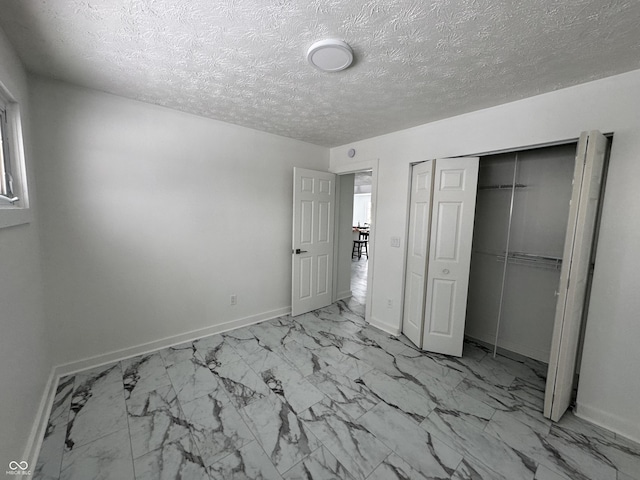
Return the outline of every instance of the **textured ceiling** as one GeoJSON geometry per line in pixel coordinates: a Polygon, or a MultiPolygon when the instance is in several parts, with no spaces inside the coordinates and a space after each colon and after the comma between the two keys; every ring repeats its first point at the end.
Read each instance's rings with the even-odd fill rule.
{"type": "Polygon", "coordinates": [[[265,0],[1,0],[0,24],[30,71],[96,89],[326,146],[334,146],[599,78],[640,68],[640,1],[634,0],[265,0]],[[341,73],[322,73],[306,64],[305,51],[314,41],[330,37],[342,39],[354,48],[355,64],[341,73]]]}

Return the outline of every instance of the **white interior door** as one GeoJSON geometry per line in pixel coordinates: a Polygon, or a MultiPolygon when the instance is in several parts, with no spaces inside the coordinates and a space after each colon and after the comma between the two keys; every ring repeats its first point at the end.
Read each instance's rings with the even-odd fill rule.
{"type": "Polygon", "coordinates": [[[607,138],[598,131],[583,132],[579,139],[574,172],[573,187],[563,257],[552,343],[545,394],[544,416],[555,421],[559,420],[570,404],[576,365],[576,358],[581,325],[583,317],[597,213],[600,194],[607,143],[607,138]]]}
{"type": "Polygon", "coordinates": [[[428,161],[412,166],[410,205],[409,232],[408,237],[403,317],[403,324],[402,331],[418,348],[422,347],[422,337],[424,321],[425,281],[429,248],[429,239],[431,216],[431,199],[434,161],[428,161]]]}
{"type": "Polygon", "coordinates": [[[292,277],[292,315],[296,316],[328,305],[332,302],[333,280],[335,192],[336,175],[329,173],[294,167],[292,277]]]}
{"type": "Polygon", "coordinates": [[[427,276],[426,298],[424,315],[423,350],[458,356],[462,355],[471,254],[479,162],[479,157],[460,158],[436,160],[433,182],[432,214],[427,276]]]}

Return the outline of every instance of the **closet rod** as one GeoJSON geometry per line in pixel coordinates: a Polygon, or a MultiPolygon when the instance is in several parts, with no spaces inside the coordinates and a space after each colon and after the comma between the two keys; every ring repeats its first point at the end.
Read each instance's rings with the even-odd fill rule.
{"type": "Polygon", "coordinates": [[[507,270],[508,265],[510,241],[511,230],[516,186],[518,159],[518,154],[516,151],[515,155],[513,176],[509,215],[508,228],[505,249],[503,275],[501,288],[499,309],[495,337],[493,356],[495,359],[497,352],[499,331],[502,313],[507,270]]]}
{"type": "MultiPolygon", "coordinates": [[[[535,254],[522,252],[510,251],[509,254],[509,262],[514,263],[522,262],[519,264],[537,266],[538,264],[543,267],[552,267],[555,269],[559,269],[562,264],[562,258],[546,255],[535,254]]],[[[504,253],[489,252],[474,250],[473,253],[495,257],[498,261],[504,261],[505,257],[504,253]]]]}
{"type": "MultiPolygon", "coordinates": [[[[508,252],[509,256],[508,261],[512,263],[529,266],[552,268],[557,270],[561,268],[562,264],[562,258],[542,255],[519,252],[508,252]]],[[[499,261],[505,261],[505,255],[500,254],[496,256],[499,261]]]]}
{"type": "Polygon", "coordinates": [[[480,186],[479,185],[478,190],[507,190],[507,189],[511,190],[514,188],[518,189],[520,188],[524,188],[528,187],[528,185],[522,184],[515,184],[515,186],[512,184],[499,184],[497,185],[492,185],[480,186]]]}

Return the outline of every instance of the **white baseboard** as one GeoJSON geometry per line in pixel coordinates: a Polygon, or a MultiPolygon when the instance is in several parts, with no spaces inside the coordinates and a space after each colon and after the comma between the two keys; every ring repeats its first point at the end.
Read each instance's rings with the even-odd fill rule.
{"type": "Polygon", "coordinates": [[[640,443],[640,424],[591,406],[576,402],[576,409],[575,414],[579,417],[638,443],[640,443]]]}
{"type": "Polygon", "coordinates": [[[401,330],[399,327],[388,324],[372,316],[369,323],[373,326],[390,334],[396,336],[400,336],[401,330]]]}
{"type": "Polygon", "coordinates": [[[351,290],[347,290],[342,292],[337,293],[337,296],[336,301],[338,301],[346,299],[351,297],[352,296],[352,292],[351,290]]]}
{"type": "Polygon", "coordinates": [[[27,460],[29,466],[29,470],[34,473],[40,449],[47,427],[48,420],[57,389],[58,379],[55,372],[55,367],[53,367],[50,372],[38,409],[22,458],[27,460]]]}
{"type": "Polygon", "coordinates": [[[158,340],[64,364],[52,367],[24,452],[23,458],[28,459],[30,470],[34,472],[41,445],[46,431],[48,419],[50,415],[59,380],[63,376],[125,359],[139,355],[153,352],[157,350],[211,335],[258,323],[289,314],[291,310],[290,306],[283,308],[211,326],[158,340]]]}
{"type": "Polygon", "coordinates": [[[56,374],[59,376],[65,375],[100,366],[133,357],[138,355],[145,354],[164,348],[211,335],[258,323],[292,313],[290,307],[283,308],[239,319],[234,320],[192,331],[130,347],[76,361],[63,364],[56,367],[56,374]]]}

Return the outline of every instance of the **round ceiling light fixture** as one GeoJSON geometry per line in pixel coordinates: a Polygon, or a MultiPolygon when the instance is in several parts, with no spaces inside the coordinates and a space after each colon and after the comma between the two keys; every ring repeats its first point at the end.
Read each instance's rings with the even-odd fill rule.
{"type": "Polygon", "coordinates": [[[350,66],[353,60],[353,53],[351,47],[346,43],[340,40],[334,39],[329,39],[316,42],[310,47],[307,53],[307,58],[310,64],[320,70],[327,72],[335,72],[343,70],[350,66]]]}

